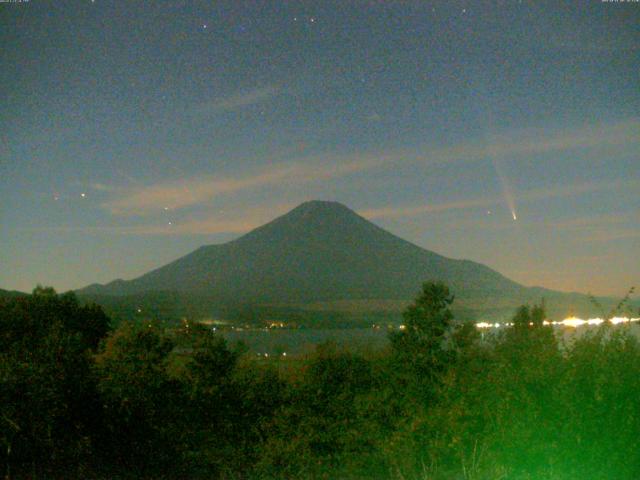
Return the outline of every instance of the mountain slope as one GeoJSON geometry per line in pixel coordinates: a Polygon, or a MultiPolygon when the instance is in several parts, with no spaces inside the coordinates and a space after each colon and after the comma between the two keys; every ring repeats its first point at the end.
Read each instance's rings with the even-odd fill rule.
{"type": "Polygon", "coordinates": [[[18,297],[24,297],[29,295],[26,293],[14,290],[10,291],[8,290],[0,289],[0,299],[6,299],[18,297]]]}
{"type": "Polygon", "coordinates": [[[248,303],[301,303],[319,301],[366,299],[411,299],[424,280],[444,280],[459,296],[508,295],[522,291],[523,287],[485,266],[471,261],[449,259],[410,243],[380,228],[338,202],[310,201],[233,241],[224,244],[205,246],[169,264],[130,281],[118,280],[103,286],[93,285],[82,290],[79,294],[130,295],[156,291],[172,291],[205,294],[220,300],[248,303]]]}

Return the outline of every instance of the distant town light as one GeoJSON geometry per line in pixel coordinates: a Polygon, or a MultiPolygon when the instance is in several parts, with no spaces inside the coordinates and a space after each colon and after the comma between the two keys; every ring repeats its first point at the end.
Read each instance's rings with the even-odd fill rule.
{"type": "Polygon", "coordinates": [[[570,318],[564,320],[560,323],[566,326],[573,327],[573,328],[584,325],[586,323],[587,323],[585,320],[574,317],[570,317],[570,318]]]}
{"type": "MultiPolygon", "coordinates": [[[[554,321],[544,320],[543,325],[547,326],[551,325],[556,326],[562,326],[574,328],[586,325],[594,326],[598,326],[608,321],[613,325],[625,323],[640,322],[640,318],[618,317],[614,317],[608,320],[605,320],[601,318],[583,319],[571,316],[561,321],[554,321]]],[[[514,326],[514,323],[508,322],[501,324],[496,322],[496,323],[479,322],[475,324],[476,328],[482,329],[514,326]]],[[[529,322],[530,327],[534,325],[534,322],[529,322]]]]}
{"type": "Polygon", "coordinates": [[[628,318],[618,317],[614,317],[610,319],[610,322],[615,325],[621,323],[629,322],[629,320],[628,318]]]}

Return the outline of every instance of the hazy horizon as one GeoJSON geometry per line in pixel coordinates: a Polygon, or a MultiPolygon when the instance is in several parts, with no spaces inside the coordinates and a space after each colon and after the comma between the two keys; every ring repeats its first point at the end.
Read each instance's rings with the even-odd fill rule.
{"type": "MultiPolygon", "coordinates": [[[[104,283],[106,284],[112,281],[117,280],[123,280],[127,281],[132,280],[144,274],[149,272],[150,270],[154,270],[163,264],[141,272],[135,275],[130,278],[121,278],[123,277],[114,278],[104,283]]],[[[231,235],[229,239],[214,244],[222,245],[223,244],[234,240],[243,236],[244,232],[243,234],[231,235]]],[[[76,290],[83,287],[86,287],[90,284],[85,284],[78,287],[74,287],[66,289],[57,289],[57,291],[62,292],[76,290]]],[[[28,293],[37,285],[41,285],[52,286],[56,289],[55,285],[45,284],[39,283],[34,286],[21,291],[28,293]]],[[[267,223],[269,223],[273,220],[285,215],[291,210],[297,207],[293,207],[293,208],[286,212],[282,215],[279,215],[268,221],[267,223]]],[[[364,215],[373,213],[372,212],[365,211],[361,212],[353,212],[364,217],[364,215]]],[[[179,255],[178,257],[170,259],[164,264],[170,263],[184,256],[185,255],[179,255]]],[[[616,295],[621,298],[626,292],[626,291],[616,292],[612,295],[616,295]]],[[[538,287],[549,288],[542,285],[528,285],[522,284],[526,287],[538,287]]],[[[594,293],[592,292],[584,292],[568,291],[564,291],[566,293],[594,293]]],[[[318,201],[325,202],[334,202],[330,200],[311,200],[310,202],[318,201]]],[[[473,259],[467,258],[461,258],[457,260],[469,260],[473,261],[473,259]]],[[[204,244],[197,247],[196,248],[207,246],[207,244],[204,244]]],[[[191,253],[193,250],[185,253],[186,254],[191,253]]],[[[257,225],[256,228],[263,226],[261,225],[257,225]]],[[[410,296],[410,292],[408,292],[408,297],[410,296]]],[[[562,292],[564,290],[556,290],[562,292]]],[[[93,283],[99,283],[98,281],[93,283]]],[[[375,221],[372,222],[375,224],[375,221]]],[[[299,206],[303,204],[299,204],[299,206]]],[[[345,205],[347,208],[349,207],[345,205]]]]}

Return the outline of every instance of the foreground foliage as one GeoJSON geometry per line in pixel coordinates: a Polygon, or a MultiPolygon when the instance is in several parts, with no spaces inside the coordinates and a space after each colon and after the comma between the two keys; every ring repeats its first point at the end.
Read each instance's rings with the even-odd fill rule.
{"type": "Polygon", "coordinates": [[[391,336],[389,351],[362,356],[325,343],[308,359],[256,361],[240,345],[230,348],[223,339],[193,325],[170,330],[153,323],[124,323],[110,332],[108,319],[99,307],[79,305],[73,294],[58,295],[51,289],[37,288],[31,296],[0,302],[0,464],[4,478],[235,478],[444,479],[640,479],[640,346],[631,326],[614,328],[604,326],[562,345],[550,327],[543,326],[544,306],[522,307],[514,314],[514,326],[484,340],[473,326],[456,323],[449,309],[454,300],[445,284],[427,283],[416,301],[404,311],[404,329],[391,336]]]}

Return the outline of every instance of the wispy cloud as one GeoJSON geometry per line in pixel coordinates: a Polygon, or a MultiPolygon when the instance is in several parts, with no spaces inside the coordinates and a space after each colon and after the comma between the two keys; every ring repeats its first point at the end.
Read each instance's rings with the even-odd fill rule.
{"type": "Polygon", "coordinates": [[[444,211],[485,207],[493,205],[500,202],[500,198],[487,196],[473,199],[460,200],[441,203],[400,206],[396,207],[385,207],[374,209],[368,209],[357,212],[363,216],[370,219],[383,218],[411,217],[423,214],[440,212],[444,211]]]}
{"type": "Polygon", "coordinates": [[[620,225],[630,223],[640,224],[640,212],[631,212],[619,213],[614,213],[600,214],[575,218],[553,222],[549,224],[555,228],[577,230],[594,227],[604,227],[614,225],[620,225]]]}
{"type": "Polygon", "coordinates": [[[515,157],[549,152],[617,145],[631,145],[640,143],[640,119],[630,119],[625,121],[609,124],[584,126],[580,128],[560,133],[536,130],[496,135],[489,141],[476,141],[454,146],[440,148],[425,152],[424,159],[435,163],[442,162],[478,160],[490,157],[515,157]]]}
{"type": "Polygon", "coordinates": [[[624,239],[636,238],[640,238],[640,229],[618,229],[616,230],[595,232],[592,234],[584,238],[585,241],[598,242],[605,242],[624,239]]]}
{"type": "Polygon", "coordinates": [[[117,196],[103,203],[102,207],[115,215],[143,215],[169,209],[175,210],[206,203],[217,196],[234,193],[239,191],[282,183],[293,183],[300,184],[340,177],[368,169],[382,164],[388,159],[384,156],[356,156],[349,157],[332,157],[308,159],[303,163],[288,163],[276,164],[269,168],[246,176],[214,176],[198,177],[128,189],[120,191],[117,196]]]}
{"type": "Polygon", "coordinates": [[[194,178],[139,187],[121,192],[118,196],[101,205],[114,215],[140,215],[168,209],[179,209],[206,202],[219,195],[279,181],[288,174],[286,170],[280,169],[246,177],[235,178],[229,177],[220,177],[194,178]]]}
{"type": "MultiPolygon", "coordinates": [[[[101,205],[113,215],[143,215],[160,211],[165,208],[178,209],[204,204],[217,196],[270,185],[300,184],[336,178],[378,167],[390,169],[400,165],[433,165],[463,161],[473,161],[494,157],[507,157],[516,161],[520,156],[543,152],[602,146],[635,144],[640,142],[640,120],[634,119],[609,125],[590,126],[558,134],[539,131],[496,137],[490,142],[475,142],[436,149],[396,150],[374,155],[370,154],[348,156],[328,155],[295,159],[288,162],[278,163],[247,175],[201,176],[144,185],[137,184],[115,189],[111,186],[110,198],[101,205]]],[[[479,198],[453,201],[448,203],[375,209],[362,212],[373,218],[395,216],[407,216],[439,211],[490,206],[500,202],[500,197],[487,196],[479,198]]],[[[518,201],[574,195],[610,187],[600,183],[556,187],[519,193],[518,201]]],[[[208,108],[229,109],[257,102],[276,94],[279,90],[274,87],[266,87],[216,101],[208,108]]]]}
{"type": "MultiPolygon", "coordinates": [[[[489,207],[502,203],[502,197],[495,195],[438,203],[400,206],[363,210],[358,213],[369,219],[385,218],[410,217],[423,214],[434,213],[452,210],[462,210],[489,207]]],[[[518,196],[520,202],[545,200],[553,198],[574,196],[593,192],[613,190],[628,188],[640,188],[640,180],[618,180],[605,182],[588,182],[563,186],[555,186],[520,192],[518,196]]]]}
{"type": "Polygon", "coordinates": [[[248,106],[264,102],[281,93],[281,88],[271,85],[251,89],[235,93],[225,97],[215,99],[210,102],[203,103],[194,109],[195,113],[200,114],[209,114],[228,111],[233,111],[248,106]]]}
{"type": "Polygon", "coordinates": [[[247,232],[272,220],[276,217],[285,213],[294,207],[294,204],[279,204],[266,207],[258,207],[236,212],[231,215],[218,214],[196,219],[189,219],[172,223],[142,225],[133,227],[116,227],[113,233],[132,235],[210,235],[226,233],[241,234],[247,232]]]}
{"type": "Polygon", "coordinates": [[[569,231],[584,241],[589,242],[606,242],[615,240],[635,238],[640,238],[640,229],[636,226],[640,224],[640,212],[628,212],[600,214],[555,222],[550,224],[555,228],[569,231]]]}
{"type": "Polygon", "coordinates": [[[146,236],[201,235],[228,234],[241,234],[249,231],[268,222],[292,209],[297,204],[292,202],[248,208],[223,211],[196,218],[187,216],[181,219],[155,221],[147,223],[131,225],[98,225],[76,226],[63,225],[40,227],[26,227],[21,230],[33,232],[50,232],[146,236]]]}
{"type": "Polygon", "coordinates": [[[90,184],[91,189],[101,192],[112,192],[117,190],[117,187],[97,182],[90,184]]]}
{"type": "Polygon", "coordinates": [[[617,191],[640,188],[640,179],[619,179],[605,181],[577,183],[566,185],[558,185],[525,191],[519,193],[519,199],[526,201],[534,201],[543,200],[560,197],[570,197],[595,192],[608,191],[612,190],[617,191]]]}

